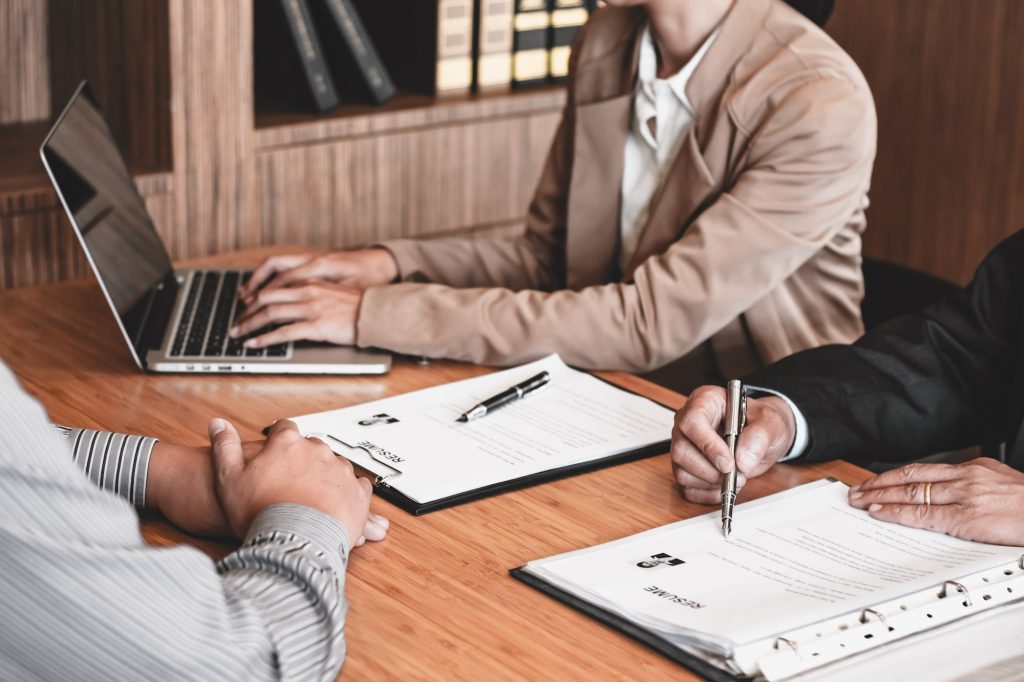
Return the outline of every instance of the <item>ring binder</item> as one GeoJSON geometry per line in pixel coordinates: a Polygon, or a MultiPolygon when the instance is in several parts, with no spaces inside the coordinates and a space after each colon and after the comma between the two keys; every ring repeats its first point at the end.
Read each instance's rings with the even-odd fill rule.
{"type": "Polygon", "coordinates": [[[883,625],[887,623],[884,614],[875,609],[871,608],[865,608],[861,613],[860,619],[859,619],[862,624],[866,624],[868,620],[867,616],[870,614],[875,616],[883,625]]]}
{"type": "Polygon", "coordinates": [[[1022,570],[1024,570],[1024,554],[1022,554],[1018,560],[1018,567],[1022,570]]]}
{"type": "Polygon", "coordinates": [[[948,587],[951,585],[959,592],[965,596],[965,606],[972,606],[972,600],[969,591],[959,582],[951,580],[948,580],[943,583],[942,590],[940,594],[940,598],[945,598],[948,593],[948,587]]]}
{"type": "Polygon", "coordinates": [[[778,650],[780,642],[784,643],[790,647],[798,656],[800,653],[797,643],[795,641],[785,637],[778,637],[775,641],[773,645],[774,649],[778,650]]]}

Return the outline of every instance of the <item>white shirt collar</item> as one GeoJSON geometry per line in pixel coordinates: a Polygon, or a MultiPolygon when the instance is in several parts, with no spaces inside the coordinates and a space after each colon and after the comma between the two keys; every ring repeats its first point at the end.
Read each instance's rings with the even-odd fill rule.
{"type": "Polygon", "coordinates": [[[693,56],[679,71],[666,79],[657,79],[657,53],[649,23],[642,32],[638,64],[638,77],[636,89],[635,104],[636,117],[641,133],[648,142],[656,146],[646,125],[647,119],[657,116],[657,96],[655,88],[657,83],[667,85],[669,89],[690,114],[695,114],[686,94],[686,88],[690,79],[718,35],[720,28],[712,32],[693,56]]]}

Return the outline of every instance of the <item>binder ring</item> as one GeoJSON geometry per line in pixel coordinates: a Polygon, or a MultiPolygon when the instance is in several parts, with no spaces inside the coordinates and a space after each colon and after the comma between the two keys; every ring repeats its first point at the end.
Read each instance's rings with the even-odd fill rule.
{"type": "Polygon", "coordinates": [[[789,646],[793,651],[795,653],[799,655],[799,651],[797,643],[793,640],[785,637],[778,637],[773,644],[773,649],[778,650],[781,642],[789,646]]]}
{"type": "Polygon", "coordinates": [[[1018,567],[1022,570],[1024,570],[1024,554],[1022,554],[1018,560],[1018,567]]]}
{"type": "Polygon", "coordinates": [[[862,612],[860,618],[860,622],[865,625],[868,621],[868,615],[874,615],[884,626],[886,623],[886,619],[884,615],[880,612],[872,608],[865,608],[862,612]]]}
{"type": "Polygon", "coordinates": [[[972,600],[969,592],[961,583],[950,580],[944,582],[940,598],[945,598],[947,595],[949,586],[953,586],[957,591],[964,595],[965,599],[965,606],[972,606],[972,600]]]}

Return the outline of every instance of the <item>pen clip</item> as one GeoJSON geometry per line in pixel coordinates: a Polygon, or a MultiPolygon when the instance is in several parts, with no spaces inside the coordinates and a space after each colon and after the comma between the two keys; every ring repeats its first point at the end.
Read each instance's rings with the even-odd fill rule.
{"type": "Polygon", "coordinates": [[[747,415],[748,401],[745,387],[742,387],[740,393],[740,409],[739,430],[741,431],[746,426],[747,420],[747,415]]]}

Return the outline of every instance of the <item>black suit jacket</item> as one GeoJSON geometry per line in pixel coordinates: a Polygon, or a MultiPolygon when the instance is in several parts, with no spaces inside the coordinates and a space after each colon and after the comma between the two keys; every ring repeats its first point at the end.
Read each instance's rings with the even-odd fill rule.
{"type": "Polygon", "coordinates": [[[1024,471],[1022,424],[1024,417],[1024,229],[997,246],[978,269],[971,284],[964,291],[943,300],[919,314],[903,316],[874,329],[852,345],[830,345],[798,353],[746,377],[748,384],[772,388],[785,394],[801,409],[809,424],[811,441],[804,457],[811,460],[841,458],[856,461],[907,461],[932,453],[988,442],[1007,442],[1008,464],[1024,471]]]}

